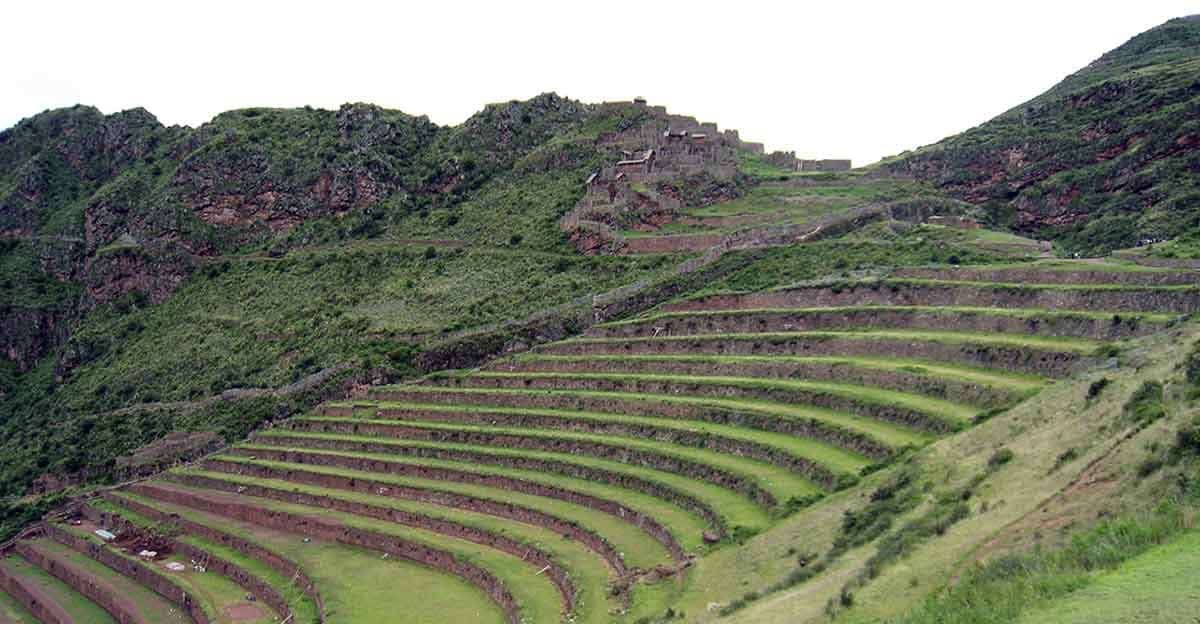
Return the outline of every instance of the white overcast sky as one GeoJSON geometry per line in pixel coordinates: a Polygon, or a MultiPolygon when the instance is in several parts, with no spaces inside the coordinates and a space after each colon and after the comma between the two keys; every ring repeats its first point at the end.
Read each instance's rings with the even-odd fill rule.
{"type": "Polygon", "coordinates": [[[679,2],[662,0],[365,2],[340,0],[319,3],[211,0],[191,3],[171,2],[17,0],[0,9],[4,33],[0,40],[0,129],[45,109],[84,102],[109,113],[142,105],[167,124],[199,125],[223,110],[253,106],[334,108],[346,101],[366,101],[455,125],[486,104],[551,91],[585,101],[621,100],[640,95],[673,111],[741,130],[743,138],[813,157],[852,157],[859,165],[965,130],[1035,95],[1132,36],[1173,17],[1200,12],[1200,0],[1082,1],[1037,0],[971,1],[679,2]]]}

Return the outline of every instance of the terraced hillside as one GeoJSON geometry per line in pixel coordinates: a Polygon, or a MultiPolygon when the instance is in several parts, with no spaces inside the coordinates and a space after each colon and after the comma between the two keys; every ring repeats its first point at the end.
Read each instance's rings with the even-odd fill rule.
{"type": "Polygon", "coordinates": [[[26,610],[40,621],[205,622],[385,622],[401,613],[412,622],[646,622],[672,614],[712,580],[707,558],[776,528],[789,516],[813,507],[916,448],[974,426],[1078,372],[1106,364],[1130,340],[1168,329],[1200,306],[1196,273],[1110,263],[1052,261],[991,266],[907,268],[873,280],[808,283],[785,288],[678,300],[634,318],[594,326],[585,334],[491,362],[480,370],[438,372],[409,384],[371,387],[358,399],[331,402],[195,463],[94,497],[14,543],[0,566],[0,588],[16,622],[26,610]],[[117,535],[107,543],[97,528],[117,535]]]}

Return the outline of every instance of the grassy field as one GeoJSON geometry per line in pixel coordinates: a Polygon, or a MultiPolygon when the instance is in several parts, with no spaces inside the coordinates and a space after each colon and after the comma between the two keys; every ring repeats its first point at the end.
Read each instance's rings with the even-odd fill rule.
{"type": "Polygon", "coordinates": [[[630,374],[587,373],[551,373],[531,372],[527,373],[481,372],[476,375],[483,378],[576,379],[591,379],[621,382],[634,381],[729,386],[748,389],[769,390],[793,390],[825,394],[883,405],[898,405],[926,413],[950,422],[965,422],[979,411],[972,407],[934,398],[864,386],[813,381],[764,379],[710,375],[698,376],[636,373],[630,374]]]}
{"type": "Polygon", "coordinates": [[[502,611],[477,588],[460,579],[420,565],[393,558],[383,558],[378,552],[278,531],[204,512],[123,492],[128,498],[258,543],[297,562],[313,580],[325,603],[330,622],[362,622],[366,624],[382,624],[393,621],[396,612],[404,613],[406,620],[426,624],[441,624],[443,615],[486,624],[502,624],[504,619],[502,611]]]}
{"type": "MultiPolygon", "coordinates": [[[[821,490],[807,479],[787,469],[764,462],[688,446],[616,436],[570,432],[542,432],[537,430],[508,427],[492,427],[397,420],[380,422],[386,423],[398,423],[435,432],[452,432],[459,431],[473,433],[523,436],[538,439],[589,442],[605,444],[624,449],[630,449],[664,457],[722,469],[770,492],[781,502],[795,496],[805,496],[817,493],[821,490]]],[[[306,420],[338,420],[313,417],[306,420]]]]}
{"type": "MultiPolygon", "coordinates": [[[[14,598],[0,589],[0,620],[4,621],[8,624],[40,624],[36,618],[23,606],[14,598]]],[[[97,620],[99,622],[103,624],[104,620],[97,620]]]]}
{"type": "MultiPolygon", "coordinates": [[[[969,314],[1023,318],[1076,318],[1096,320],[1112,320],[1112,314],[1100,311],[972,307],[968,306],[917,306],[864,305],[860,306],[848,306],[740,309],[736,310],[687,310],[667,312],[656,312],[619,321],[595,325],[598,329],[651,323],[661,320],[680,318],[695,318],[737,316],[749,316],[769,314],[807,315],[834,314],[853,311],[905,312],[942,315],[969,314]]],[[[1167,323],[1180,315],[1148,313],[1123,314],[1123,318],[1137,319],[1148,322],[1167,323]]],[[[973,265],[972,269],[984,269],[973,265]]]]}
{"type": "MultiPolygon", "coordinates": [[[[744,427],[685,420],[569,410],[494,408],[469,405],[422,404],[418,403],[380,402],[380,408],[397,408],[474,413],[547,416],[561,419],[565,426],[573,422],[615,423],[651,426],[664,429],[688,432],[701,432],[736,440],[742,440],[780,449],[797,457],[809,458],[836,471],[855,473],[870,462],[861,455],[817,441],[785,434],[776,434],[744,427]]],[[[629,395],[632,399],[653,400],[661,395],[629,395]]]]}
{"type": "Polygon", "coordinates": [[[882,370],[895,370],[972,382],[1005,388],[1018,392],[1034,392],[1044,387],[1047,381],[1039,377],[986,368],[915,359],[823,356],[725,356],[701,354],[695,355],[680,354],[674,355],[557,355],[534,353],[515,355],[514,361],[581,361],[595,360],[609,362],[637,361],[652,362],[685,362],[727,364],[758,363],[843,365],[882,370]]]}
{"type": "MultiPolygon", "coordinates": [[[[729,525],[762,528],[769,523],[767,512],[746,498],[730,490],[706,482],[659,470],[576,454],[558,453],[509,449],[499,447],[400,440],[384,442],[399,449],[410,447],[424,449],[445,449],[483,452],[496,455],[549,460],[575,464],[633,476],[660,483],[690,495],[696,499],[705,502],[725,518],[729,525]]],[[[344,435],[275,431],[262,433],[256,441],[267,441],[278,435],[300,438],[379,442],[377,438],[367,438],[344,435]]]]}
{"type": "MultiPolygon", "coordinates": [[[[102,624],[114,623],[117,621],[99,606],[63,582],[18,555],[11,554],[0,560],[0,564],[13,576],[23,578],[33,586],[42,591],[47,598],[79,622],[102,624]]],[[[15,620],[37,622],[26,610],[6,595],[5,611],[10,611],[20,616],[25,614],[26,620],[15,620]]]]}
{"type": "MultiPolygon", "coordinates": [[[[302,449],[306,452],[335,456],[342,456],[372,459],[424,467],[450,469],[484,476],[493,475],[557,487],[607,500],[619,501],[623,506],[654,518],[670,530],[684,549],[694,551],[703,546],[700,537],[706,526],[702,519],[689,511],[660,499],[637,492],[600,483],[558,475],[549,476],[543,472],[433,459],[400,457],[381,454],[344,451],[322,451],[318,449],[302,449]]],[[[245,444],[238,446],[250,451],[277,448],[263,445],[245,444]]],[[[437,481],[438,488],[450,482],[437,481]]]]}
{"type": "Polygon", "coordinates": [[[118,595],[128,599],[134,608],[148,621],[169,624],[186,624],[191,621],[180,609],[149,589],[109,568],[85,555],[50,539],[41,539],[31,542],[40,550],[81,570],[112,590],[118,595]]]}
{"type": "Polygon", "coordinates": [[[313,473],[334,475],[438,492],[449,492],[488,501],[512,504],[539,511],[585,528],[611,542],[619,552],[626,553],[626,563],[631,566],[649,568],[667,561],[670,557],[662,545],[634,526],[613,516],[559,500],[483,486],[322,466],[312,466],[268,460],[250,460],[244,457],[217,455],[217,459],[230,462],[265,466],[281,470],[302,470],[313,473]]]}
{"type": "Polygon", "coordinates": [[[1052,605],[1031,611],[1018,621],[1022,624],[1079,624],[1103,622],[1113,624],[1133,624],[1149,622],[1168,624],[1194,624],[1200,612],[1200,583],[1195,574],[1200,567],[1200,532],[1192,531],[1167,544],[1157,547],[1124,563],[1114,571],[1099,574],[1083,588],[1071,593],[1068,597],[1052,605]]]}

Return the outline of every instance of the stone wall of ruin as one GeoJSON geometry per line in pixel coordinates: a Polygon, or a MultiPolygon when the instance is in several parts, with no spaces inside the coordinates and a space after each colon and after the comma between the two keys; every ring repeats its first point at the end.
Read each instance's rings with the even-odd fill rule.
{"type": "Polygon", "coordinates": [[[87,573],[38,549],[30,543],[22,541],[15,544],[14,551],[30,562],[61,581],[108,613],[121,624],[147,624],[134,603],[127,597],[114,594],[109,586],[98,583],[87,573]]]}
{"type": "Polygon", "coordinates": [[[24,579],[9,573],[7,568],[0,566],[0,588],[30,612],[41,624],[76,624],[71,616],[60,606],[51,600],[39,589],[24,579]]]}

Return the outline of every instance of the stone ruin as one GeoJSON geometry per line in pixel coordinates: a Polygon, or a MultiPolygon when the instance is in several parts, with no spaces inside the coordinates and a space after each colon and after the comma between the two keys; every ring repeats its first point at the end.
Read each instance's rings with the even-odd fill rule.
{"type": "MultiPolygon", "coordinates": [[[[620,159],[587,177],[585,195],[560,222],[562,229],[572,233],[572,238],[585,252],[597,250],[613,236],[612,230],[629,228],[652,230],[677,218],[682,202],[675,196],[658,192],[657,185],[685,177],[703,174],[719,181],[731,180],[737,175],[739,151],[762,155],[765,161],[781,168],[798,171],[844,171],[850,169],[850,160],[798,160],[793,152],[773,152],[766,155],[763,143],[742,141],[736,129],[721,130],[715,123],[701,122],[693,117],[669,114],[664,106],[649,106],[643,98],[635,98],[632,104],[647,114],[647,119],[636,127],[600,135],[596,146],[620,159]]],[[[618,109],[630,106],[627,102],[601,103],[600,108],[618,109]]]]}

